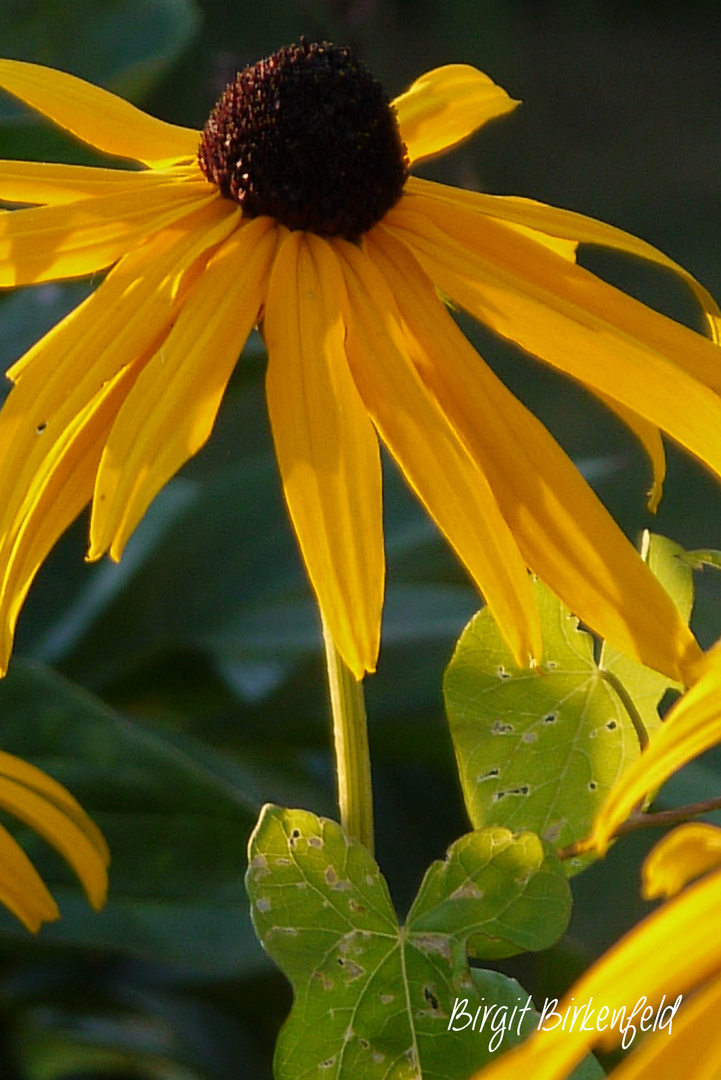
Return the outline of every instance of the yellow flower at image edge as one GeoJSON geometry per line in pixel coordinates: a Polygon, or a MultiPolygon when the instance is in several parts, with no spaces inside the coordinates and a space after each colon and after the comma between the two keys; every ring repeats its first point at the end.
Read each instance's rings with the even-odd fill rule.
{"type": "MultiPolygon", "coordinates": [[[[109,854],[105,841],[99,830],[65,788],[36,767],[0,750],[0,806],[32,828],[60,853],[77,874],[93,907],[98,910],[104,905],[107,889],[107,870],[109,854]]],[[[6,829],[0,825],[0,900],[30,931],[37,932],[43,922],[52,921],[60,917],[57,905],[29,859],[6,829]]]]}
{"type": "Polygon", "coordinates": [[[651,454],[656,502],[665,470],[660,428],[721,475],[721,367],[717,345],[624,295],[574,263],[577,242],[604,244],[675,269],[694,287],[717,337],[717,309],[700,287],[657,250],[612,227],[528,200],[472,193],[408,176],[408,167],[446,149],[516,104],[485,75],[461,64],[427,73],[393,103],[347,49],[301,43],[239,73],[218,102],[202,134],[152,118],[120,99],[67,74],[16,61],[0,61],[0,86],[100,151],[144,165],[137,170],[1,161],[0,199],[29,207],[0,215],[0,286],[15,286],[109,272],[94,293],[8,371],[15,385],[0,415],[0,667],[8,663],[17,614],[36,571],[63,530],[92,501],[89,558],[120,552],[157,491],[208,438],[229,376],[251,329],[261,320],[268,351],[267,401],[287,505],[325,622],[345,662],[358,678],[376,666],[384,585],[379,435],[484,596],[519,664],[539,657],[541,636],[527,569],[541,577],[585,623],[619,648],[679,681],[692,682],[702,654],[669,598],[547,430],[500,382],[458,329],[439,296],[447,296],[501,336],[585,384],[626,421],[651,454]]]}

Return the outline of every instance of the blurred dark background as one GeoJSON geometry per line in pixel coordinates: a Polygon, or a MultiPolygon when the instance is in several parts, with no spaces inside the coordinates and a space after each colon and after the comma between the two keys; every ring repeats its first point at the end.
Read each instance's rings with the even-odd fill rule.
{"type": "MultiPolygon", "coordinates": [[[[110,903],[100,917],[90,912],[64,869],[35,837],[22,835],[61,903],[64,918],[32,940],[7,917],[0,919],[0,1074],[4,1080],[235,1080],[268,1078],[274,1037],[289,1005],[289,990],[253,942],[242,884],[246,842],[260,804],[268,800],[334,814],[324,679],[316,618],[279,493],[263,405],[263,351],[253,339],[232,382],[212,441],[155,503],[120,564],[85,565],[85,518],[64,537],[36,583],[21,621],[17,658],[0,692],[0,746],[38,763],[67,784],[104,829],[113,849],[110,903]]],[[[0,38],[4,55],[54,65],[108,86],[165,119],[199,127],[234,70],[304,35],[352,45],[393,96],[429,67],[462,60],[486,71],[524,105],[448,156],[428,164],[424,173],[449,183],[538,199],[604,219],[661,247],[721,298],[721,6],[714,1],[602,0],[149,0],[2,0],[0,38]]],[[[479,602],[460,569],[390,467],[386,487],[390,593],[381,663],[367,689],[377,798],[378,857],[400,912],[407,908],[428,863],[467,827],[439,690],[456,638],[479,602]]],[[[543,418],[632,537],[648,526],[691,548],[721,548],[721,502],[717,483],[671,446],[665,498],[655,519],[644,509],[650,471],[632,437],[582,390],[463,321],[468,334],[516,393],[543,418]]],[[[574,882],[576,908],[569,934],[551,953],[506,964],[538,998],[558,995],[578,971],[648,909],[638,898],[638,864],[651,839],[631,838],[574,882]]],[[[23,290],[0,301],[0,360],[6,366],[88,290],[84,284],[23,290]]],[[[589,249],[581,261],[635,295],[696,327],[699,315],[684,289],[663,272],[589,249]]],[[[87,160],[84,152],[3,101],[0,105],[0,156],[87,160]]],[[[705,646],[721,633],[718,574],[699,574],[695,627],[705,646]]],[[[719,792],[714,755],[669,785],[667,800],[709,797],[719,792]]]]}

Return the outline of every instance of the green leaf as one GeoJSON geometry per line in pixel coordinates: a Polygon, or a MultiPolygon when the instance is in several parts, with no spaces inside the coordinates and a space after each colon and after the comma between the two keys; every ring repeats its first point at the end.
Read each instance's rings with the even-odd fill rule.
{"type": "MultiPolygon", "coordinates": [[[[652,732],[660,723],[658,707],[665,693],[670,689],[682,690],[682,686],[633,660],[604,642],[599,661],[599,666],[615,675],[630,695],[647,731],[652,732]]],[[[692,568],[684,560],[684,551],[682,547],[670,539],[646,532],[643,538],[642,553],[650,568],[674,601],[685,622],[689,621],[693,605],[693,579],[692,568]]]]}
{"type": "MultiPolygon", "coordinates": [[[[493,824],[532,830],[562,848],[584,837],[613,783],[640,752],[639,739],[624,705],[602,674],[605,669],[622,682],[649,732],[660,723],[657,708],[665,692],[676,684],[604,644],[598,665],[595,659],[593,637],[579,628],[575,616],[538,580],[534,584],[541,619],[544,647],[541,669],[517,668],[487,609],[478,612],[461,637],[444,679],[445,702],[467,810],[475,828],[493,824]]],[[[661,536],[645,536],[644,556],[687,620],[692,606],[691,570],[677,557],[682,548],[661,536]]],[[[566,863],[569,873],[580,869],[588,860],[570,859],[566,863]]]]}
{"type": "Polygon", "coordinates": [[[497,824],[513,829],[530,828],[558,846],[566,846],[585,835],[597,808],[623,769],[639,753],[638,739],[628,716],[613,690],[602,678],[594,660],[592,637],[578,628],[577,620],[541,582],[534,582],[544,637],[544,657],[539,670],[517,667],[487,608],[477,614],[462,635],[444,679],[445,702],[467,810],[474,828],[497,824]]]}
{"type": "MultiPolygon", "coordinates": [[[[444,860],[431,864],[403,927],[399,926],[384,879],[370,854],[336,823],[301,810],[287,810],[266,805],[250,842],[247,886],[255,929],[262,943],[294,985],[295,1003],[276,1045],[275,1080],[317,1074],[338,1080],[424,1077],[436,1080],[462,1080],[490,1059],[492,1031],[470,1037],[448,1030],[456,1002],[463,999],[474,1013],[484,996],[471,974],[467,958],[469,948],[478,956],[496,957],[549,947],[564,931],[570,912],[570,893],[560,864],[533,833],[513,834],[497,827],[466,835],[451,846],[444,860]]],[[[488,1002],[498,1009],[518,1003],[518,996],[491,976],[492,993],[503,991],[503,1000],[488,1002]]]]}
{"type": "MultiPolygon", "coordinates": [[[[35,62],[69,71],[91,82],[108,87],[120,95],[138,99],[159,81],[194,37],[200,25],[200,11],[194,0],[146,0],[141,4],[133,0],[66,0],[46,0],[42,5],[6,3],[0,12],[0,33],[3,43],[3,56],[35,62]]],[[[19,114],[4,96],[0,110],[0,121],[16,120],[19,114]]]]}
{"type": "Polygon", "coordinates": [[[688,564],[692,569],[701,570],[707,565],[716,569],[721,569],[721,551],[710,549],[694,549],[696,550],[684,551],[679,552],[679,558],[688,564]]]}
{"type": "MultiPolygon", "coordinates": [[[[119,949],[216,973],[235,974],[255,970],[268,964],[254,939],[243,884],[246,844],[260,805],[273,792],[253,769],[186,736],[151,728],[121,715],[75,685],[42,666],[14,661],[8,676],[0,684],[0,747],[35,763],[66,786],[103,830],[111,849],[109,900],[103,912],[93,913],[64,865],[34,832],[23,830],[20,839],[59,902],[63,918],[43,929],[43,940],[119,949]]],[[[25,932],[6,913],[1,913],[0,930],[5,935],[26,938],[25,932]]]]}

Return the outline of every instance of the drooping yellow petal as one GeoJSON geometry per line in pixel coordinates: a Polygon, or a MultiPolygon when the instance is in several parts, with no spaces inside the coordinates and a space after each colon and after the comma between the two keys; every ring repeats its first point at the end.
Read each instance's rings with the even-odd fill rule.
{"type": "Polygon", "coordinates": [[[0,751],[0,805],[36,831],[63,856],[78,876],[93,907],[97,910],[104,904],[107,890],[107,867],[110,855],[103,835],[79,804],[65,788],[35,766],[9,754],[0,751]]]}
{"type": "Polygon", "coordinates": [[[54,921],[59,918],[59,911],[55,902],[33,865],[15,840],[4,827],[0,825],[0,903],[4,904],[31,932],[37,933],[43,922],[54,921]]]}
{"type": "Polygon", "coordinates": [[[37,343],[9,372],[17,383],[0,412],[0,596],[0,671],[7,666],[17,614],[34,574],[56,540],[91,498],[95,475],[105,440],[117,410],[142,364],[153,354],[167,333],[183,299],[186,279],[199,258],[235,228],[240,214],[227,214],[219,202],[186,220],[187,233],[179,229],[160,234],[121,261],[95,293],[37,343]]]}
{"type": "Polygon", "coordinates": [[[2,583],[0,587],[2,621],[0,645],[0,670],[4,675],[9,659],[17,617],[32,580],[58,538],[69,526],[90,500],[94,478],[104,443],[115,415],[134,375],[133,367],[120,371],[64,428],[53,444],[51,451],[38,465],[24,494],[24,501],[16,508],[0,550],[2,561],[2,583]]]}
{"type": "Polygon", "coordinates": [[[120,410],[108,438],[98,472],[93,501],[89,558],[96,559],[109,547],[113,558],[119,559],[125,543],[157,492],[208,439],[224,390],[263,303],[276,242],[272,218],[258,218],[234,232],[211,259],[188,294],[171,331],[139,375],[120,410]]]}
{"type": "Polygon", "coordinates": [[[14,286],[84,276],[106,268],[150,236],[218,199],[212,187],[203,181],[180,184],[170,181],[163,184],[137,184],[133,190],[61,205],[34,207],[0,215],[0,286],[14,286]]]}
{"type": "Polygon", "coordinates": [[[646,900],[676,895],[688,882],[721,865],[721,829],[702,822],[692,822],[678,826],[657,843],[644,861],[642,871],[643,895],[646,900]]]}
{"type": "Polygon", "coordinates": [[[434,283],[498,334],[635,412],[662,429],[721,476],[721,397],[707,387],[721,388],[721,368],[718,348],[704,337],[659,314],[584,270],[496,221],[437,200],[407,196],[386,216],[386,222],[403,231],[434,283]],[[685,373],[695,367],[698,379],[685,373]]]}
{"type": "Polygon", "coordinates": [[[606,850],[613,833],[648,792],[656,789],[671,775],[688,762],[721,741],[721,654],[717,649],[711,656],[711,662],[699,681],[676,703],[666,716],[663,724],[653,733],[647,746],[641,755],[626,771],[612,789],[602,809],[595,820],[592,834],[584,844],[584,850],[596,849],[601,855],[606,850]]]}
{"type": "Polygon", "coordinates": [[[144,113],[128,102],[75,76],[39,65],[13,60],[0,60],[0,88],[13,95],[83,141],[108,154],[128,158],[158,167],[195,157],[200,136],[197,131],[167,123],[144,113]]]}
{"type": "Polygon", "coordinates": [[[472,348],[436,296],[429,282],[419,275],[411,252],[394,238],[394,230],[380,226],[368,236],[368,249],[374,259],[383,258],[384,274],[393,277],[393,290],[403,316],[424,347],[415,359],[421,375],[488,478],[502,512],[528,565],[560,596],[576,615],[617,647],[678,681],[688,681],[701,657],[700,649],[665,591],[545,427],[509,391],[472,348]]]}
{"type": "Polygon", "coordinates": [[[650,460],[652,468],[652,484],[648,493],[648,508],[650,512],[655,513],[661,500],[666,472],[666,457],[661,434],[657,426],[650,423],[636,413],[605,395],[598,392],[596,396],[606,404],[636,436],[646,451],[650,460]]]}
{"type": "Polygon", "coordinates": [[[663,1030],[650,1035],[642,1045],[609,1074],[610,1080],[717,1080],[721,1075],[721,1038],[719,1034],[718,1017],[721,1006],[721,978],[716,977],[704,990],[697,993],[683,1008],[673,1022],[672,1031],[663,1030]]]}
{"type": "Polygon", "coordinates": [[[350,306],[347,346],[352,372],[370,415],[406,478],[477,583],[520,667],[541,656],[541,640],[538,616],[525,563],[486,478],[468,454],[452,424],[422,382],[411,360],[393,294],[401,283],[385,278],[371,259],[351,243],[336,241],[348,290],[350,306]]]}
{"type": "Polygon", "coordinates": [[[376,668],[385,572],[383,545],[380,458],[376,436],[349,371],[345,351],[342,310],[345,305],[343,279],[329,242],[297,232],[287,235],[276,258],[268,295],[264,327],[269,356],[266,386],[270,418],[286,498],[308,572],[334,644],[357,679],[376,668]]]}
{"type": "Polygon", "coordinates": [[[721,313],[714,299],[702,285],[683,267],[652,245],[618,228],[576,212],[556,208],[527,198],[492,195],[454,188],[418,178],[409,178],[405,189],[410,193],[421,194],[456,204],[460,202],[482,214],[516,225],[530,228],[549,237],[575,244],[584,243],[605,247],[652,262],[675,273],[691,288],[703,310],[712,340],[721,344],[721,313]]]}
{"type": "Polygon", "coordinates": [[[591,999],[596,1012],[605,1006],[611,1012],[605,1019],[608,1026],[606,1032],[595,1030],[595,1017],[577,1019],[572,1029],[568,1022],[534,1032],[524,1044],[515,1048],[474,1076],[473,1080],[516,1080],[521,1075],[538,1080],[562,1080],[592,1046],[599,1044],[608,1048],[621,1041],[620,1018],[614,1031],[610,1027],[613,1011],[625,1006],[624,1020],[643,998],[634,1021],[637,1025],[644,1008],[650,1003],[656,1009],[665,996],[665,1009],[672,1007],[678,997],[718,972],[721,965],[721,934],[709,932],[716,926],[721,895],[721,873],[714,873],[658,909],[631,931],[581,977],[557,1006],[557,1012],[563,1016],[567,1008],[580,1008],[591,999]]]}
{"type": "Polygon", "coordinates": [[[1,160],[0,165],[0,201],[23,204],[56,205],[68,203],[87,198],[109,195],[115,197],[131,192],[136,196],[151,186],[168,183],[169,178],[179,183],[187,179],[197,179],[194,170],[177,168],[173,173],[147,170],[137,171],[40,162],[1,160]]]}
{"type": "Polygon", "coordinates": [[[418,78],[408,90],[393,101],[397,116],[402,139],[406,146],[411,163],[448,149],[468,136],[488,121],[511,111],[519,104],[487,76],[472,66],[461,64],[452,64],[435,69],[418,78]]]}

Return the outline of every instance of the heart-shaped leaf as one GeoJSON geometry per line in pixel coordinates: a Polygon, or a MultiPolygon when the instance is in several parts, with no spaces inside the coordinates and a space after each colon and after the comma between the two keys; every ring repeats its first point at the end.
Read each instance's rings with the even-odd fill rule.
{"type": "Polygon", "coordinates": [[[516,1019],[504,1026],[515,1006],[519,1013],[528,1000],[509,979],[500,988],[492,981],[494,1000],[485,1000],[468,966],[468,952],[491,958],[549,947],[564,931],[570,912],[570,893],[561,865],[534,834],[491,828],[463,836],[428,871],[403,927],[398,924],[385,881],[369,852],[334,822],[305,811],[265,806],[250,842],[247,886],[255,928],[260,940],[294,985],[295,1001],[276,1048],[275,1075],[278,1080],[315,1075],[341,1080],[421,1079],[462,1080],[488,1061],[506,1036],[505,1046],[518,1038],[516,1019]],[[472,1038],[451,1027],[455,1007],[461,1000],[470,1012],[487,1009],[485,1031],[476,1028],[472,1038]]]}

